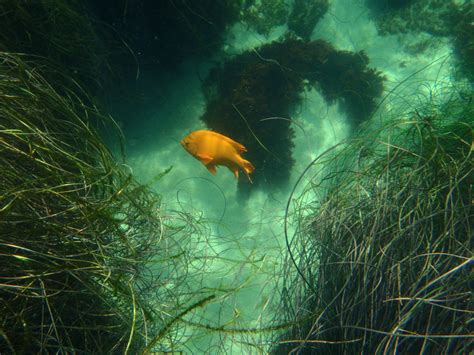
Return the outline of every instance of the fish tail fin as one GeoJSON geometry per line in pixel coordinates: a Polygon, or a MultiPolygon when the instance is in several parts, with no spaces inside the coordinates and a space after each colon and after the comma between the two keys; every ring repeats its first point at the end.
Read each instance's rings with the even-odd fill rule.
{"type": "Polygon", "coordinates": [[[242,166],[246,174],[248,179],[249,179],[250,183],[253,183],[250,177],[250,174],[254,172],[255,168],[248,160],[242,159],[242,166]]]}

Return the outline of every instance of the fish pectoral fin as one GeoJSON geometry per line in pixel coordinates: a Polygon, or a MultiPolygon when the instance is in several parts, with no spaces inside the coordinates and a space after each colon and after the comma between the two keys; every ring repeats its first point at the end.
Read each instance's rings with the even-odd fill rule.
{"type": "Polygon", "coordinates": [[[199,153],[195,155],[203,164],[207,166],[213,159],[211,156],[204,154],[199,153]]]}
{"type": "Polygon", "coordinates": [[[216,175],[217,171],[216,166],[214,165],[208,164],[210,165],[206,165],[206,167],[208,170],[208,171],[214,175],[216,175]]]}
{"type": "Polygon", "coordinates": [[[247,176],[248,179],[251,184],[253,183],[252,178],[251,180],[250,174],[254,172],[255,168],[252,164],[252,163],[242,158],[241,163],[242,163],[242,167],[247,176]]]}
{"type": "Polygon", "coordinates": [[[233,172],[233,173],[237,180],[239,177],[239,170],[238,169],[234,169],[233,172]]]}

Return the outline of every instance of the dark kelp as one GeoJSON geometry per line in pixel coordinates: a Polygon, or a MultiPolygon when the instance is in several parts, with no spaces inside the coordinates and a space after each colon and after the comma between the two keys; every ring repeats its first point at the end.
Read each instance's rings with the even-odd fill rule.
{"type": "Polygon", "coordinates": [[[461,70],[468,76],[472,83],[474,83],[474,3],[468,2],[450,17],[450,24],[454,30],[453,33],[455,52],[459,60],[461,70]]]}
{"type": "MultiPolygon", "coordinates": [[[[7,0],[0,2],[0,22],[2,26],[0,33],[0,50],[8,52],[21,53],[37,56],[36,61],[48,62],[47,65],[56,69],[61,68],[61,76],[66,75],[78,82],[91,93],[96,93],[104,83],[105,75],[109,66],[107,49],[99,38],[97,25],[84,9],[80,1],[74,1],[53,0],[25,1],[7,0]]],[[[61,77],[57,79],[58,70],[48,70],[44,66],[42,75],[47,78],[50,83],[57,80],[62,81],[61,77]]]]}
{"type": "Polygon", "coordinates": [[[309,39],[315,27],[319,21],[326,13],[329,7],[328,0],[295,0],[293,6],[293,7],[288,19],[288,28],[301,38],[305,39],[309,39]]]}
{"type": "Polygon", "coordinates": [[[379,72],[367,67],[369,60],[363,52],[355,53],[344,51],[338,51],[325,41],[305,41],[292,38],[288,38],[281,42],[276,42],[248,51],[233,58],[211,71],[204,85],[207,102],[206,111],[202,117],[207,126],[219,132],[232,137],[247,146],[249,159],[257,167],[254,175],[257,186],[263,180],[271,186],[278,186],[287,182],[294,160],[292,153],[294,132],[291,126],[291,113],[301,101],[301,95],[305,85],[315,86],[330,103],[339,102],[346,111],[351,122],[356,125],[369,117],[375,108],[377,98],[381,95],[383,88],[383,78],[379,72]],[[277,121],[261,121],[270,117],[284,118],[277,121]]]}
{"type": "Polygon", "coordinates": [[[467,1],[461,4],[451,0],[444,1],[436,0],[386,1],[373,1],[367,0],[368,4],[380,34],[415,33],[428,33],[431,37],[420,39],[417,43],[406,46],[406,50],[416,54],[421,52],[432,46],[437,46],[440,38],[451,38],[454,45],[454,52],[457,58],[462,75],[467,76],[472,82],[474,78],[474,3],[467,1]]]}
{"type": "Polygon", "coordinates": [[[128,1],[117,4],[115,0],[93,1],[87,1],[98,18],[111,26],[127,40],[132,50],[136,53],[140,65],[144,70],[176,68],[184,60],[194,57],[208,55],[220,47],[222,43],[222,34],[227,27],[237,20],[240,8],[241,0],[205,0],[196,2],[183,0],[164,1],[144,0],[128,1]]]}

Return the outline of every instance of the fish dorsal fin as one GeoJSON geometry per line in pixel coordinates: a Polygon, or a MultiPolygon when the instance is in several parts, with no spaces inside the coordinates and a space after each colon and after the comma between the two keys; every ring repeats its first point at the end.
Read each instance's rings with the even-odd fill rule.
{"type": "Polygon", "coordinates": [[[230,144],[240,153],[246,152],[248,150],[243,145],[226,136],[216,132],[212,131],[209,132],[213,132],[212,133],[219,136],[220,137],[225,141],[230,144]]]}
{"type": "Polygon", "coordinates": [[[246,152],[248,150],[243,145],[231,139],[232,138],[225,137],[228,142],[240,153],[246,152]]]}

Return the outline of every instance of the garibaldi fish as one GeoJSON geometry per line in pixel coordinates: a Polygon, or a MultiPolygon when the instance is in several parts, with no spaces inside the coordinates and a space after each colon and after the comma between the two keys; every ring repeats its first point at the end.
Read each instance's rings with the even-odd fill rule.
{"type": "Polygon", "coordinates": [[[186,151],[205,165],[212,174],[216,174],[216,166],[220,165],[225,166],[232,171],[237,179],[239,175],[239,169],[242,169],[251,183],[252,181],[249,174],[255,170],[254,166],[240,155],[248,150],[243,145],[235,141],[230,138],[216,132],[207,130],[199,130],[191,133],[184,138],[180,143],[186,151]]]}

